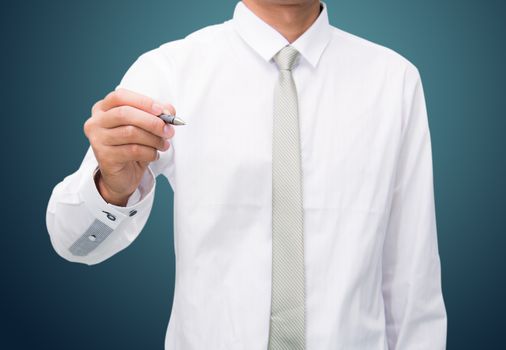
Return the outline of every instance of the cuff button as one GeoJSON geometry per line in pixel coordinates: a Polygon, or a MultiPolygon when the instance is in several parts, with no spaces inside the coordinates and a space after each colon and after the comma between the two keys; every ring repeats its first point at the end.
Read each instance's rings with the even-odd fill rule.
{"type": "Polygon", "coordinates": [[[131,217],[134,216],[137,212],[137,210],[132,210],[129,212],[129,216],[131,217]]]}
{"type": "Polygon", "coordinates": [[[89,238],[88,239],[93,242],[97,241],[96,240],[96,235],[91,235],[87,237],[89,238]]]}
{"type": "Polygon", "coordinates": [[[101,211],[106,214],[107,218],[112,221],[115,221],[116,219],[116,217],[110,213],[106,211],[101,211]]]}

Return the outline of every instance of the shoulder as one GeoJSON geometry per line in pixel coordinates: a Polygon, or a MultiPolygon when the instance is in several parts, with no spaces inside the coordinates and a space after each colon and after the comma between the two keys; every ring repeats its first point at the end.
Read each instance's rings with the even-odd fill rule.
{"type": "Polygon", "coordinates": [[[197,30],[187,35],[183,38],[178,39],[167,42],[152,50],[144,53],[145,56],[157,57],[166,59],[171,57],[176,59],[184,57],[197,52],[204,52],[212,50],[216,47],[218,42],[223,41],[226,32],[229,28],[229,21],[227,21],[222,23],[210,25],[197,30]]]}
{"type": "Polygon", "coordinates": [[[214,43],[221,38],[223,33],[227,29],[228,23],[224,23],[207,26],[193,32],[182,38],[166,42],[155,48],[140,54],[129,68],[123,77],[120,85],[133,90],[142,91],[141,93],[157,96],[160,91],[165,91],[169,90],[170,81],[174,80],[178,68],[185,64],[190,65],[200,64],[208,51],[217,45],[214,43]]]}
{"type": "Polygon", "coordinates": [[[199,64],[203,62],[207,56],[221,47],[218,42],[224,43],[225,32],[229,29],[229,20],[223,23],[210,25],[197,30],[189,34],[182,38],[166,42],[155,48],[144,52],[138,56],[127,72],[127,75],[152,76],[163,76],[167,74],[173,74],[175,69],[182,66],[190,64],[199,64]]]}
{"type": "Polygon", "coordinates": [[[402,73],[402,75],[406,74],[415,78],[420,74],[416,65],[402,54],[388,47],[351,33],[332,25],[332,51],[334,55],[343,55],[349,59],[353,59],[356,63],[373,67],[387,69],[392,72],[402,73]]]}

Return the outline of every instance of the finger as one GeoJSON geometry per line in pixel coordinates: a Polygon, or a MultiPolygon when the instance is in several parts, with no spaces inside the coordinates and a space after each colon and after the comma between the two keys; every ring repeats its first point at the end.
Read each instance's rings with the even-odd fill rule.
{"type": "MultiPolygon", "coordinates": [[[[148,166],[151,161],[138,161],[145,169],[148,166]]],[[[156,153],[156,157],[155,161],[159,159],[160,159],[160,152],[157,151],[156,153]]]]}
{"type": "Polygon", "coordinates": [[[166,127],[166,123],[160,118],[130,106],[119,106],[97,116],[100,125],[105,128],[113,128],[124,125],[133,125],[160,137],[169,138],[173,136],[174,130],[170,125],[166,127]]]}
{"type": "MultiPolygon", "coordinates": [[[[139,162],[145,169],[148,166],[151,161],[139,161],[139,162]]],[[[158,151],[157,154],[156,160],[158,160],[160,158],[160,154],[158,151]]]]}
{"type": "Polygon", "coordinates": [[[170,145],[169,141],[165,139],[133,125],[126,125],[104,130],[103,139],[103,144],[109,146],[115,146],[129,144],[138,144],[151,147],[163,151],[167,150],[170,145]]]}
{"type": "Polygon", "coordinates": [[[108,94],[104,99],[100,105],[100,107],[103,111],[107,111],[115,107],[126,105],[131,106],[149,113],[154,115],[158,115],[162,113],[163,109],[163,105],[149,97],[123,88],[118,88],[118,89],[108,94]]]}
{"type": "Polygon", "coordinates": [[[92,107],[91,111],[92,115],[93,115],[99,111],[103,109],[102,108],[103,100],[100,100],[96,102],[92,107]]]}
{"type": "Polygon", "coordinates": [[[163,106],[163,113],[166,114],[172,115],[176,115],[176,111],[173,105],[169,103],[164,103],[163,106]]]}
{"type": "Polygon", "coordinates": [[[136,144],[126,144],[128,145],[111,146],[107,146],[106,150],[112,159],[119,163],[133,161],[145,162],[149,163],[158,159],[158,153],[157,149],[150,147],[142,145],[136,144]]]}

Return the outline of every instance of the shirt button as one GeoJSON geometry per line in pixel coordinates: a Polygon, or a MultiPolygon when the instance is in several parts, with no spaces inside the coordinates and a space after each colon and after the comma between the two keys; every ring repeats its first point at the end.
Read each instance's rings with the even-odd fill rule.
{"type": "Polygon", "coordinates": [[[129,212],[129,216],[131,217],[134,216],[137,212],[137,210],[133,210],[129,212]]]}
{"type": "Polygon", "coordinates": [[[96,235],[91,235],[87,237],[89,238],[88,239],[93,242],[97,241],[96,240],[96,235]]]}

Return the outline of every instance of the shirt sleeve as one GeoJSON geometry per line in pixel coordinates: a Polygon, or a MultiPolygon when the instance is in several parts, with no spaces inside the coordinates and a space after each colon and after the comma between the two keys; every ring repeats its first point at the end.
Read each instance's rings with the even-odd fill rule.
{"type": "Polygon", "coordinates": [[[408,349],[423,349],[440,350],[446,348],[446,338],[447,318],[442,293],[440,260],[438,250],[434,195],[431,141],[424,95],[422,84],[418,71],[415,66],[410,66],[406,73],[403,105],[402,140],[399,152],[391,205],[384,246],[382,271],[383,275],[382,288],[385,305],[386,321],[389,349],[393,350],[408,349]]]}
{"type": "MultiPolygon", "coordinates": [[[[149,164],[138,187],[130,197],[125,207],[117,206],[106,202],[97,189],[94,178],[98,169],[98,163],[90,145],[79,168],[65,178],[53,188],[46,210],[46,224],[52,245],[56,252],[66,260],[90,265],[102,262],[130,245],[140,233],[148,220],[154,200],[157,176],[162,173],[167,176],[170,184],[174,188],[173,168],[173,146],[164,152],[160,152],[160,158],[149,164]]],[[[165,83],[166,79],[165,72],[167,65],[162,67],[155,51],[151,51],[139,57],[129,69],[118,86],[149,96],[163,103],[171,102],[169,92],[165,83]]]]}

